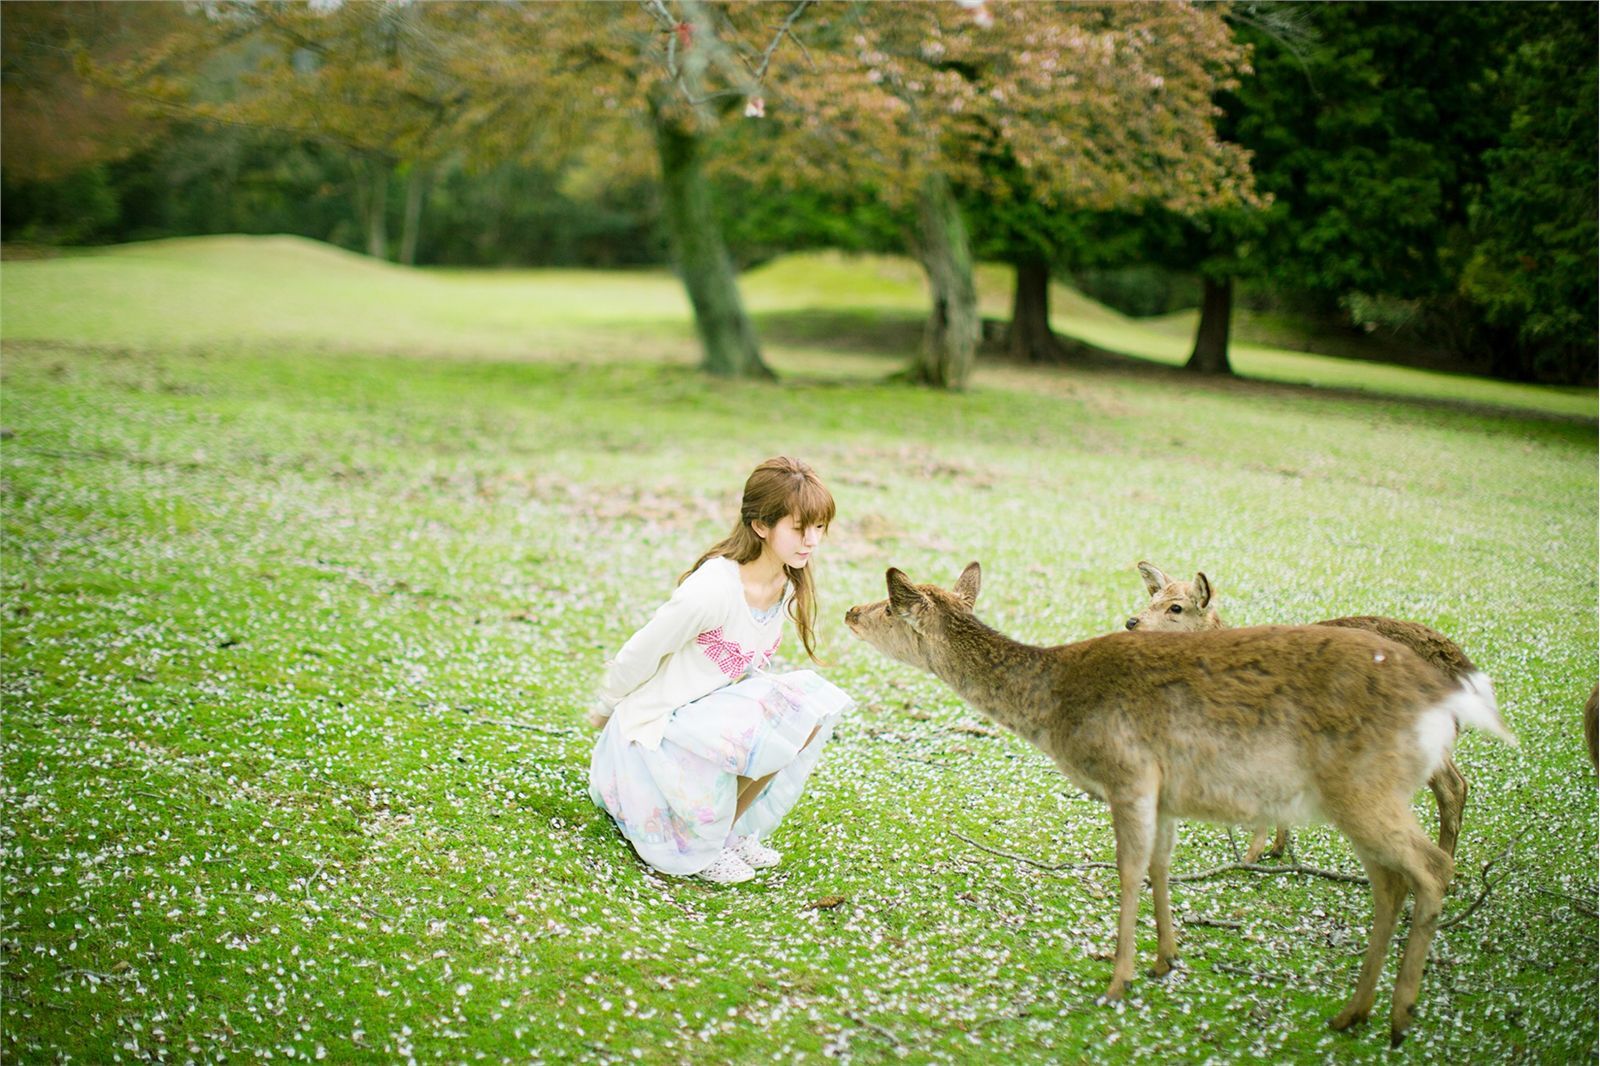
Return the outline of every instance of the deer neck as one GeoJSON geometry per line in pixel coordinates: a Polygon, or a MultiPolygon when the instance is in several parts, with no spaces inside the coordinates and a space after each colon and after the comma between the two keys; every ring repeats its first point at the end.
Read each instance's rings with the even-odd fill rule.
{"type": "Polygon", "coordinates": [[[1036,741],[1059,706],[1054,694],[1056,677],[1061,665],[1051,651],[1012,640],[969,615],[953,615],[946,618],[946,642],[932,658],[932,672],[980,711],[1027,739],[1036,741]]]}

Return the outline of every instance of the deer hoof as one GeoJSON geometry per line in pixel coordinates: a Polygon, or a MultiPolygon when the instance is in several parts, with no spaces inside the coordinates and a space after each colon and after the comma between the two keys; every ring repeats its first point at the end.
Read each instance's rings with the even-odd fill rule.
{"type": "Polygon", "coordinates": [[[1368,1011],[1348,1006],[1329,1021],[1329,1027],[1337,1031],[1343,1031],[1355,1025],[1365,1024],[1368,1017],[1368,1011]]]}
{"type": "Polygon", "coordinates": [[[1390,1048],[1397,1048],[1404,1040],[1412,1020],[1412,1008],[1405,1008],[1394,1012],[1391,1019],[1390,1048]]]}

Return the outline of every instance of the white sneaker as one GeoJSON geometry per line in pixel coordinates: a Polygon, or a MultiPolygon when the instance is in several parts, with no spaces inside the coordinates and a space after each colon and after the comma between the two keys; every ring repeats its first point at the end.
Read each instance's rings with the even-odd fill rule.
{"type": "Polygon", "coordinates": [[[699,877],[710,882],[722,884],[731,884],[746,881],[754,877],[754,871],[750,865],[731,849],[725,848],[715,861],[698,873],[699,877]]]}
{"type": "Polygon", "coordinates": [[[761,844],[755,835],[747,835],[733,838],[728,849],[753,869],[773,868],[781,862],[782,854],[761,844]]]}

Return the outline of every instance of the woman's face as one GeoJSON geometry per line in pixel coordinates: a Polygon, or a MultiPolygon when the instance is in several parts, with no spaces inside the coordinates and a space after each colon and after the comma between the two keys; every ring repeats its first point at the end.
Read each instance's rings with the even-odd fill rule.
{"type": "Polygon", "coordinates": [[[769,527],[759,522],[752,523],[752,529],[763,538],[767,551],[772,552],[783,565],[796,569],[805,567],[820,542],[825,527],[820,522],[806,527],[797,516],[790,515],[769,527]]]}

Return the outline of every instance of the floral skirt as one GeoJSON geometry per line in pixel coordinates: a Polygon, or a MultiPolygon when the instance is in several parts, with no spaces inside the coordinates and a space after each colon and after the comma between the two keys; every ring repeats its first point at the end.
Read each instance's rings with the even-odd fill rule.
{"type": "Polygon", "coordinates": [[[653,751],[621,737],[614,717],[600,735],[590,763],[590,798],[608,812],[644,862],[665,873],[684,876],[702,870],[717,858],[731,834],[766,836],[782,819],[797,799],[839,717],[855,704],[852,698],[811,670],[779,674],[756,673],[673,711],[658,749],[653,751]],[[758,778],[776,774],[734,826],[738,777],[758,778]]]}

